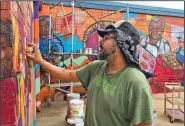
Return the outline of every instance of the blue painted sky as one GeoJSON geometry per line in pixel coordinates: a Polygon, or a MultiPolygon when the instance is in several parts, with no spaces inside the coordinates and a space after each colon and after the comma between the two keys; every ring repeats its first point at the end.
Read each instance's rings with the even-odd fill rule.
{"type": "Polygon", "coordinates": [[[115,2],[119,2],[133,4],[143,5],[147,6],[162,7],[166,8],[177,9],[184,10],[184,1],[113,1],[115,2]]]}

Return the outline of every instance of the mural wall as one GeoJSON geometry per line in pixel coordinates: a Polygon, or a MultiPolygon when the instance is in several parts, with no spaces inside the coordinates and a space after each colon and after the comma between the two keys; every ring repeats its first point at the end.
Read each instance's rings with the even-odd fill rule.
{"type": "MultiPolygon", "coordinates": [[[[34,43],[34,39],[37,45],[38,43],[38,32],[34,32],[35,26],[36,25],[34,19],[34,8],[35,4],[32,2],[19,2],[13,1],[11,2],[1,2],[1,43],[1,61],[2,61],[0,65],[1,69],[0,73],[1,77],[0,79],[1,83],[1,91],[0,96],[1,110],[0,108],[1,114],[0,119],[1,125],[6,126],[32,126],[36,125],[35,120],[36,111],[35,98],[36,93],[35,90],[35,78],[39,78],[39,76],[34,76],[39,72],[35,72],[34,68],[29,67],[25,54],[26,43],[34,43]]],[[[36,84],[40,84],[39,82],[36,84]]]]}
{"type": "MultiPolygon", "coordinates": [[[[74,40],[74,48],[73,53],[80,49],[90,48],[94,49],[98,49],[98,43],[99,39],[97,32],[96,33],[97,28],[102,28],[109,24],[117,21],[121,19],[128,20],[136,27],[141,37],[141,41],[138,47],[140,58],[140,64],[143,69],[156,75],[156,77],[149,80],[152,88],[153,93],[162,93],[163,91],[164,81],[180,81],[184,73],[183,71],[184,55],[184,18],[176,17],[143,14],[129,13],[129,19],[127,13],[123,13],[119,12],[109,16],[102,18],[100,18],[115,11],[108,10],[88,9],[85,11],[80,8],[75,7],[75,25],[74,29],[75,33],[74,40]],[[93,17],[99,22],[97,22],[91,17],[93,17]]],[[[72,8],[70,7],[57,6],[52,9],[51,13],[52,17],[52,34],[56,37],[49,42],[51,42],[52,52],[71,52],[71,32],[72,14],[71,16],[72,8]]],[[[39,47],[43,55],[47,55],[48,44],[49,28],[49,5],[43,3],[42,8],[39,14],[40,24],[40,42],[39,47]]],[[[88,56],[76,56],[73,64],[76,68],[85,62],[87,62],[88,56]]],[[[70,68],[70,63],[70,57],[64,55],[64,61],[58,61],[70,68]]]]}

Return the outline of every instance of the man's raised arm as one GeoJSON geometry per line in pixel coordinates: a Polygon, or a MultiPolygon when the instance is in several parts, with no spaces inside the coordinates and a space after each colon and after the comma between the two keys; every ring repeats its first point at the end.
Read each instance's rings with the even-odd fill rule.
{"type": "Polygon", "coordinates": [[[43,59],[39,50],[36,46],[35,44],[29,44],[29,46],[33,46],[33,54],[26,53],[27,57],[35,63],[38,64],[40,64],[42,67],[43,68],[48,72],[54,77],[58,79],[66,81],[77,82],[79,81],[76,75],[75,70],[69,70],[62,68],[56,66],[50,63],[49,63],[43,59]]]}

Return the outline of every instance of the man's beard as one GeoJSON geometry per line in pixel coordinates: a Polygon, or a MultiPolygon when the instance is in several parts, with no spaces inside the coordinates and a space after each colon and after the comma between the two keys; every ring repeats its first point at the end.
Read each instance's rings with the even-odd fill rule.
{"type": "Polygon", "coordinates": [[[98,59],[101,60],[108,60],[108,57],[112,55],[116,52],[116,46],[113,46],[110,51],[103,51],[104,49],[105,48],[101,47],[102,52],[99,52],[98,55],[98,59]]]}

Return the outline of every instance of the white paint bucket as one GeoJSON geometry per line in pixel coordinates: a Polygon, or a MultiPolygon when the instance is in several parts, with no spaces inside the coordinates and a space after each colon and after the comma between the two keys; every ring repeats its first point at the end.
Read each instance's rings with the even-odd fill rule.
{"type": "Polygon", "coordinates": [[[92,54],[93,53],[93,49],[91,48],[85,48],[84,52],[85,50],[85,54],[92,54]]]}
{"type": "Polygon", "coordinates": [[[78,123],[74,126],[84,126],[84,122],[79,122],[81,123],[78,123]]]}
{"type": "Polygon", "coordinates": [[[76,93],[69,93],[71,94],[67,94],[67,100],[69,101],[75,99],[80,99],[80,94],[76,93]]]}
{"type": "Polygon", "coordinates": [[[93,54],[97,54],[98,52],[98,50],[94,49],[93,52],[93,54]]]}
{"type": "Polygon", "coordinates": [[[156,124],[157,114],[155,110],[153,113],[153,122],[152,126],[156,126],[156,124]]]}
{"type": "Polygon", "coordinates": [[[82,100],[78,100],[74,99],[76,100],[72,100],[69,102],[70,110],[70,117],[83,117],[84,113],[83,111],[84,109],[84,101],[82,100]]]}
{"type": "Polygon", "coordinates": [[[83,123],[83,119],[81,118],[71,118],[67,119],[68,126],[76,126],[76,124],[83,123]]]}
{"type": "Polygon", "coordinates": [[[67,105],[68,103],[67,109],[67,118],[70,117],[70,106],[69,108],[70,104],[69,106],[70,103],[69,102],[72,100],[76,99],[80,99],[80,94],[74,93],[69,93],[71,94],[67,94],[67,103],[68,101],[67,105]]]}

